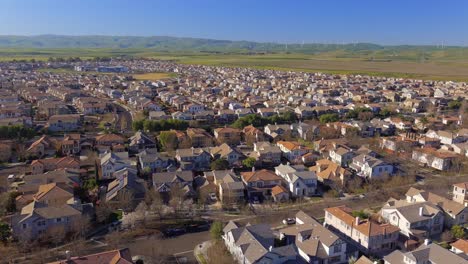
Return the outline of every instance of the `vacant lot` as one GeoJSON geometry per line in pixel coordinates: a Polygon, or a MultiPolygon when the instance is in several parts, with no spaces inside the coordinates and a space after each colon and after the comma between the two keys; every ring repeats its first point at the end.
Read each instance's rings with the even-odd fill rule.
{"type": "Polygon", "coordinates": [[[168,73],[154,72],[156,73],[152,73],[136,74],[132,76],[137,80],[147,80],[154,81],[171,78],[177,76],[173,73],[168,73]]]}

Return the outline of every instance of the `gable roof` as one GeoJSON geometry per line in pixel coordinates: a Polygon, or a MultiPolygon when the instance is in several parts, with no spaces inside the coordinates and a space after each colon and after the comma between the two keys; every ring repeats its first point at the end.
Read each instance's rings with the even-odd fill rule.
{"type": "Polygon", "coordinates": [[[128,248],[117,250],[112,250],[85,256],[77,257],[71,257],[70,260],[62,260],[54,262],[48,264],[93,264],[97,263],[102,264],[128,264],[133,263],[130,252],[128,248]]]}
{"type": "Polygon", "coordinates": [[[243,172],[242,171],[241,176],[246,182],[265,181],[271,181],[282,180],[282,178],[278,176],[272,171],[267,170],[265,169],[261,169],[263,170],[248,172],[243,172]]]}

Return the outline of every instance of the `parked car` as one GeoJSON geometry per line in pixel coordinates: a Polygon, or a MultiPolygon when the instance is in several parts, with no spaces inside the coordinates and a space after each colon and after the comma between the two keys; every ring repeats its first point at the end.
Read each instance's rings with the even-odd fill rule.
{"type": "Polygon", "coordinates": [[[184,228],[170,228],[168,229],[167,229],[163,232],[164,236],[168,237],[172,237],[184,234],[188,231],[184,228]]]}
{"type": "Polygon", "coordinates": [[[294,218],[286,218],[288,219],[284,219],[283,222],[284,225],[291,225],[296,223],[296,222],[294,218]]]}
{"type": "Polygon", "coordinates": [[[212,201],[217,201],[217,198],[216,193],[211,193],[210,192],[209,197],[212,201]]]}

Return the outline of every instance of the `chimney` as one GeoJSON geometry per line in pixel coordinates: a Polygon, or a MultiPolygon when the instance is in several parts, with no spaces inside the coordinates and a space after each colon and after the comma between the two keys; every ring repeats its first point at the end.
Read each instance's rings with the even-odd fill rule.
{"type": "Polygon", "coordinates": [[[424,241],[424,245],[426,245],[426,246],[430,244],[431,244],[431,240],[429,239],[425,239],[424,241]]]}
{"type": "Polygon", "coordinates": [[[252,172],[255,172],[255,166],[252,167],[252,172]]]}
{"type": "Polygon", "coordinates": [[[67,263],[68,262],[72,261],[71,260],[71,252],[68,250],[65,251],[67,263]]]}
{"type": "Polygon", "coordinates": [[[423,207],[419,207],[419,216],[423,216],[423,207]]]}
{"type": "Polygon", "coordinates": [[[269,249],[270,253],[272,251],[273,247],[274,246],[270,246],[269,249]]]}
{"type": "Polygon", "coordinates": [[[355,220],[355,224],[356,226],[360,224],[360,217],[356,217],[355,220]]]}

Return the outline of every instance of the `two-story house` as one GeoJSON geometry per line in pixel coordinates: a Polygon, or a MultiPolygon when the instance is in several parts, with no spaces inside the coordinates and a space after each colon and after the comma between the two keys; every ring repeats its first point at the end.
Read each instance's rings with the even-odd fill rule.
{"type": "Polygon", "coordinates": [[[358,251],[356,250],[345,241],[322,225],[315,219],[301,211],[299,211],[295,216],[296,224],[279,230],[281,240],[284,240],[287,245],[293,245],[297,248],[298,254],[300,257],[300,263],[332,263],[343,264],[348,263],[349,258],[358,256],[358,251]]]}
{"type": "Polygon", "coordinates": [[[214,130],[214,135],[217,142],[221,144],[225,143],[229,145],[237,146],[240,143],[241,139],[241,130],[234,128],[229,127],[226,127],[222,128],[218,128],[214,130]]]}
{"type": "Polygon", "coordinates": [[[187,149],[177,149],[175,157],[179,163],[182,170],[197,170],[199,171],[208,169],[210,166],[211,157],[210,153],[205,150],[201,148],[189,148],[187,149]]]}
{"type": "Polygon", "coordinates": [[[278,176],[272,171],[264,169],[256,171],[254,166],[251,172],[242,172],[241,177],[247,189],[248,198],[251,200],[255,200],[262,201],[265,199],[270,199],[272,194],[272,188],[278,185],[282,185],[283,179],[279,176],[278,176]]]}
{"type": "Polygon", "coordinates": [[[352,240],[359,249],[367,254],[378,255],[382,256],[396,249],[399,235],[399,228],[386,223],[379,223],[373,220],[367,219],[361,219],[352,215],[352,209],[345,206],[325,208],[325,225],[339,232],[352,240]]]}
{"type": "Polygon", "coordinates": [[[374,157],[366,154],[362,154],[353,158],[350,167],[357,172],[359,176],[371,179],[382,179],[383,177],[387,177],[393,174],[394,166],[374,157]]]}
{"type": "Polygon", "coordinates": [[[305,170],[305,167],[301,165],[292,166],[289,164],[285,165],[281,164],[275,168],[275,173],[284,179],[287,188],[291,194],[295,197],[306,197],[315,195],[317,190],[317,177],[314,171],[305,170]]]}

